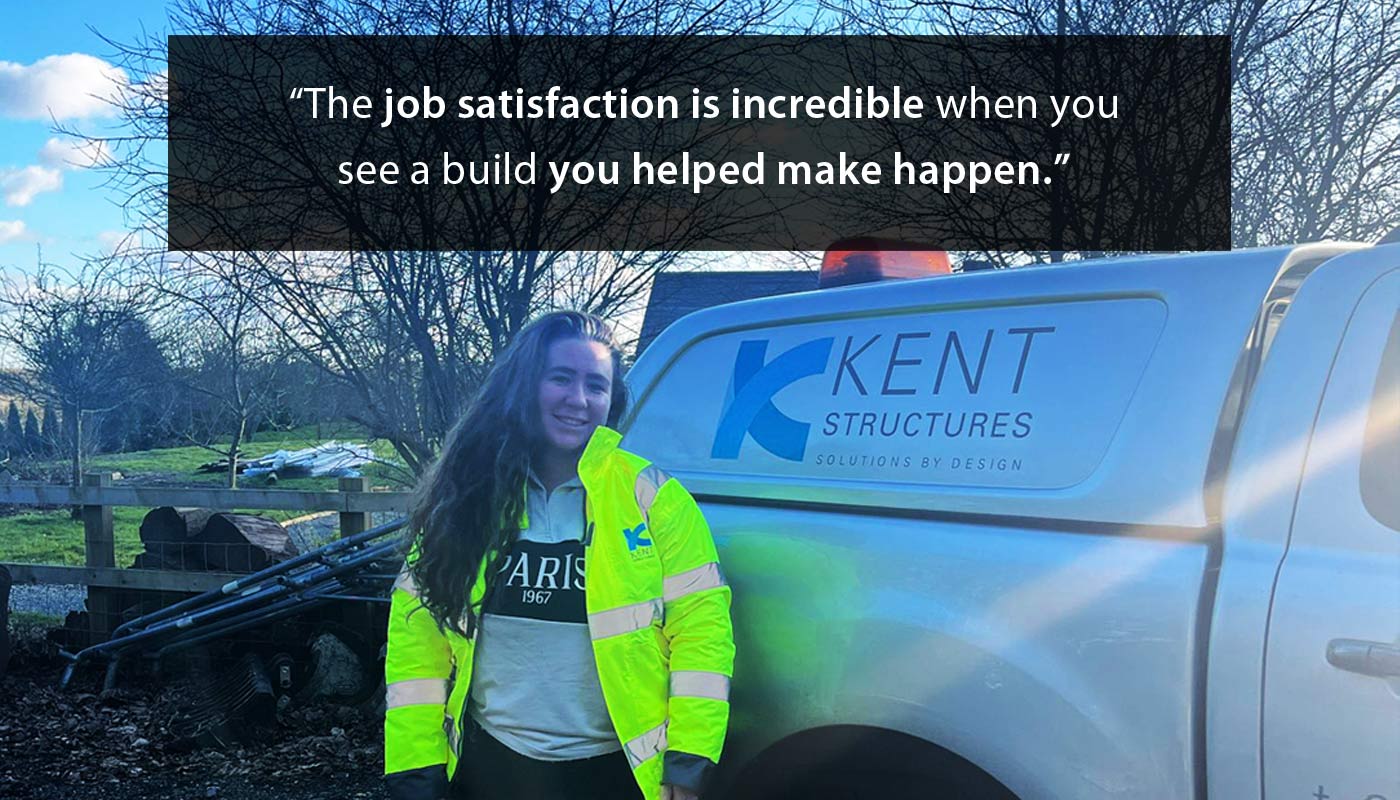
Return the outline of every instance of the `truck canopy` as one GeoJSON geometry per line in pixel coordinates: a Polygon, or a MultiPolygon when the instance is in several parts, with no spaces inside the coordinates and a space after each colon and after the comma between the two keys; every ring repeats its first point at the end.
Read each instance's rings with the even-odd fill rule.
{"type": "Polygon", "coordinates": [[[1313,246],[1177,256],[1150,256],[900,281],[768,298],[703,310],[675,322],[645,351],[631,374],[635,405],[624,426],[624,446],[651,458],[701,496],[723,499],[1159,526],[1204,527],[1216,516],[1206,484],[1219,463],[1265,338],[1269,319],[1306,272],[1350,245],[1313,246]]]}

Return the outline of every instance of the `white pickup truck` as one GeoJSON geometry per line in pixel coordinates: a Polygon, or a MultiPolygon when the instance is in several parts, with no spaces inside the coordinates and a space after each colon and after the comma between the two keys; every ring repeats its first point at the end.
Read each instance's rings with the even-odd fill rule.
{"type": "Polygon", "coordinates": [[[679,477],[702,503],[733,589],[738,652],[732,689],[733,720],[716,796],[767,798],[979,798],[1400,800],[1400,246],[1317,245],[1229,253],[1146,257],[880,283],[732,304],[691,315],[664,331],[631,372],[636,404],[623,443],[679,477]]]}

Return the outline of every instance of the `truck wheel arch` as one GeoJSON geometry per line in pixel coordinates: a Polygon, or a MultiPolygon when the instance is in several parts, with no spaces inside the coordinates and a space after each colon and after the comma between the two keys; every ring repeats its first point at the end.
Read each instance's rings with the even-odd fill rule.
{"type": "Polygon", "coordinates": [[[771,745],[741,767],[716,796],[741,800],[811,800],[815,798],[855,798],[925,797],[937,800],[1017,800],[1017,796],[982,768],[954,752],[926,740],[894,730],[863,725],[835,725],[801,731],[771,745]]]}

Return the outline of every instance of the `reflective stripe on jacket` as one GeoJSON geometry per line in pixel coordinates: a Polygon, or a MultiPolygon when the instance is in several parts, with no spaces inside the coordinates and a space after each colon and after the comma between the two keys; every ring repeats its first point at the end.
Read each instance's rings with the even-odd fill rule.
{"type": "MultiPolygon", "coordinates": [[[[658,800],[662,782],[699,790],[719,759],[729,719],[728,693],[734,654],[730,609],[731,599],[708,527],[693,499],[679,483],[643,459],[618,448],[620,433],[600,426],[579,461],[579,475],[586,491],[585,588],[589,627],[603,694],[616,732],[646,800],[658,800]]],[[[444,798],[450,776],[455,772],[471,676],[474,641],[439,629],[421,603],[406,570],[393,589],[386,664],[385,770],[394,800],[444,798]]],[[[477,579],[470,602],[479,606],[484,593],[484,581],[477,579]]]]}

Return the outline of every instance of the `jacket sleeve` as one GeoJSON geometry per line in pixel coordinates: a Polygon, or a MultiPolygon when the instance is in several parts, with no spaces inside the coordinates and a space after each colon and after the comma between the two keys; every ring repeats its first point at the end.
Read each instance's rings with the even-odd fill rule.
{"type": "Polygon", "coordinates": [[[384,756],[386,779],[391,800],[438,800],[447,796],[448,742],[445,723],[448,683],[452,668],[452,656],[449,642],[420,600],[406,564],[392,591],[385,668],[386,698],[384,756]]]}
{"type": "Polygon", "coordinates": [[[733,673],[734,645],[730,613],[731,591],[720,569],[716,549],[708,526],[692,496],[674,479],[661,480],[648,518],[661,555],[665,612],[664,633],[670,644],[670,697],[668,703],[667,751],[664,756],[663,782],[701,792],[720,758],[728,725],[730,679],[733,673]]]}

